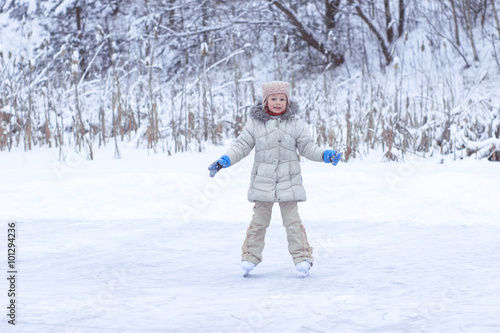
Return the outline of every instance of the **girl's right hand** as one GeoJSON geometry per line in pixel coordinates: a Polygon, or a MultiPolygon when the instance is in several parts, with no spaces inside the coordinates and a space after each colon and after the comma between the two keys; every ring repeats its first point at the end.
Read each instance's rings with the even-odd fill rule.
{"type": "Polygon", "coordinates": [[[214,177],[215,175],[220,169],[229,167],[231,164],[231,162],[228,156],[226,155],[224,155],[216,161],[211,164],[210,165],[208,168],[210,171],[210,177],[214,177]]]}

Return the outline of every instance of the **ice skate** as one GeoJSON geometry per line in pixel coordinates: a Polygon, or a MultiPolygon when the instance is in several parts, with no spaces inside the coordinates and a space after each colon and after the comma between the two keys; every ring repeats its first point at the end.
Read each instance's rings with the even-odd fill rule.
{"type": "Polygon", "coordinates": [[[249,274],[251,270],[252,270],[257,266],[253,263],[248,261],[241,261],[241,268],[243,269],[244,273],[243,277],[244,276],[245,277],[249,274]]]}
{"type": "Polygon", "coordinates": [[[312,265],[310,261],[306,260],[296,264],[296,269],[303,278],[307,277],[309,274],[310,269],[312,265]]]}

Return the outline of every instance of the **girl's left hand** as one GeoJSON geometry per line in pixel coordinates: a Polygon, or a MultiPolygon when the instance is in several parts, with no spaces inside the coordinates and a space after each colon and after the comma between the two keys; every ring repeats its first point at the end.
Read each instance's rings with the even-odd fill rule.
{"type": "Polygon", "coordinates": [[[325,163],[330,163],[336,166],[340,160],[342,156],[342,153],[338,152],[337,152],[334,150],[326,150],[323,155],[323,159],[325,163]]]}

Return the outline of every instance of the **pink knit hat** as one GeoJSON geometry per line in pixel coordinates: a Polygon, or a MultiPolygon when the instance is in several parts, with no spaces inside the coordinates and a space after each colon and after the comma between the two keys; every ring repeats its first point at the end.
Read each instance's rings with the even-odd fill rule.
{"type": "Polygon", "coordinates": [[[269,96],[275,94],[279,94],[281,93],[286,95],[287,99],[287,105],[290,105],[290,87],[291,87],[290,83],[281,81],[271,81],[273,82],[269,82],[262,85],[263,93],[262,101],[264,105],[265,105],[269,96]]]}

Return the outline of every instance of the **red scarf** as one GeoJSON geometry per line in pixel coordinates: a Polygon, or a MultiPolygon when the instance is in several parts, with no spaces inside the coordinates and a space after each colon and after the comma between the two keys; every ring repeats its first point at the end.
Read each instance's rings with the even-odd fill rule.
{"type": "Polygon", "coordinates": [[[283,112],[279,113],[274,113],[270,112],[268,108],[267,109],[267,105],[265,109],[266,113],[267,113],[272,116],[279,116],[283,114],[287,111],[287,107],[283,112]]]}

